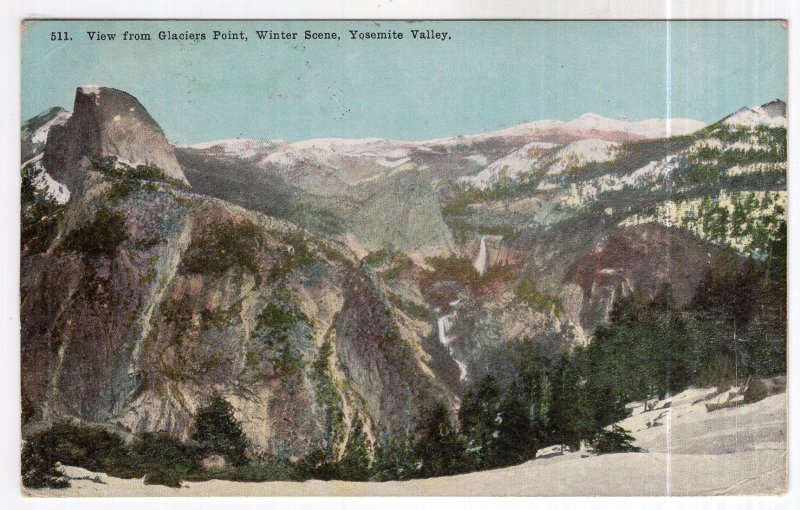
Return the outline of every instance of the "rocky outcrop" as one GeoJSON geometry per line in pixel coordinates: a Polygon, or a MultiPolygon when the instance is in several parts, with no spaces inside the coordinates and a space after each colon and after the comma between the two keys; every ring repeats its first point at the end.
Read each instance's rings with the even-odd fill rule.
{"type": "Polygon", "coordinates": [[[479,273],[484,273],[494,267],[512,265],[520,263],[524,257],[524,253],[517,249],[513,248],[511,243],[503,235],[479,235],[471,239],[463,245],[463,251],[474,263],[477,271],[479,265],[485,268],[482,272],[479,269],[479,273]],[[482,263],[478,264],[481,257],[482,243],[485,248],[485,259],[482,263]]]}
{"type": "Polygon", "coordinates": [[[32,159],[42,155],[50,130],[55,126],[62,126],[69,118],[71,114],[60,107],[54,107],[47,110],[26,121],[21,128],[21,163],[24,164],[32,159]]]}
{"type": "MultiPolygon", "coordinates": [[[[185,189],[183,173],[159,127],[134,97],[112,89],[83,87],[77,91],[74,113],[63,127],[51,122],[43,164],[59,179],[76,188],[75,198],[63,204],[42,205],[43,218],[55,214],[61,221],[50,223],[50,232],[31,222],[32,234],[23,236],[21,271],[22,394],[35,408],[35,421],[46,423],[66,417],[106,424],[128,432],[164,431],[186,440],[196,411],[216,391],[229,401],[255,451],[294,459],[321,449],[343,449],[354,413],[359,413],[369,434],[411,434],[420,416],[434,399],[454,402],[453,391],[438,384],[435,373],[423,363],[425,356],[419,337],[426,328],[398,311],[383,295],[379,283],[346,247],[320,238],[290,223],[185,189]],[[158,168],[161,172],[130,174],[140,165],[158,168]]],[[[59,114],[60,109],[30,125],[33,132],[59,114]]],[[[31,214],[39,211],[33,203],[27,205],[31,214]]],[[[415,214],[424,218],[423,203],[415,214]]]]}
{"type": "Polygon", "coordinates": [[[771,117],[787,117],[787,106],[785,102],[779,99],[777,99],[772,101],[761,106],[771,117]]]}
{"type": "Polygon", "coordinates": [[[305,228],[330,235],[350,235],[367,251],[390,249],[427,256],[438,256],[450,254],[455,247],[452,235],[442,216],[436,190],[427,174],[418,169],[406,168],[355,183],[341,177],[336,169],[320,168],[317,163],[301,160],[279,167],[275,163],[261,164],[248,159],[237,159],[231,156],[220,157],[212,151],[178,148],[177,153],[193,189],[247,208],[285,219],[305,228]]]}
{"type": "Polygon", "coordinates": [[[398,329],[398,316],[365,271],[346,250],[317,239],[289,224],[162,184],[140,188],[112,207],[108,177],[92,172],[81,200],[65,205],[71,222],[47,250],[22,259],[22,393],[35,404],[41,420],[50,421],[69,416],[93,422],[110,423],[132,432],[165,430],[179,437],[188,438],[195,410],[216,390],[233,403],[235,412],[255,450],[288,457],[339,444],[347,435],[350,416],[357,411],[374,433],[411,434],[424,407],[435,398],[452,399],[430,371],[422,369],[407,329],[398,329]],[[124,238],[117,246],[102,253],[84,251],[71,240],[104,206],[123,218],[124,238]]]}
{"type": "Polygon", "coordinates": [[[685,232],[652,223],[617,230],[601,235],[587,252],[567,272],[563,285],[573,289],[566,306],[567,315],[574,320],[578,319],[584,330],[592,331],[597,324],[607,321],[615,300],[638,290],[653,299],[668,283],[678,306],[683,305],[691,299],[698,284],[719,251],[718,247],[695,238],[685,232]],[[582,299],[574,294],[575,285],[581,289],[582,299]]]}
{"type": "Polygon", "coordinates": [[[125,92],[105,87],[85,86],[77,88],[73,113],[65,125],[55,125],[50,128],[44,153],[44,166],[53,177],[71,189],[77,189],[82,185],[84,167],[89,163],[111,157],[126,165],[134,168],[140,165],[158,168],[168,177],[188,184],[172,148],[160,127],[136,98],[125,92]]]}
{"type": "Polygon", "coordinates": [[[383,302],[377,289],[364,275],[350,274],[344,289],[344,308],[338,317],[336,328],[339,358],[350,382],[369,415],[386,417],[375,425],[380,433],[403,434],[412,433],[420,417],[422,408],[433,396],[432,387],[416,365],[413,349],[400,335],[392,319],[392,313],[383,302]]]}

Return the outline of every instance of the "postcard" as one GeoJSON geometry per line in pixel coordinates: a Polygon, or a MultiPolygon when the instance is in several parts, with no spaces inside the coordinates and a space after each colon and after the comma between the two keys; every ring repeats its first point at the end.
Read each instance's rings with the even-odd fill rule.
{"type": "Polygon", "coordinates": [[[631,21],[212,21],[30,19],[22,22],[20,161],[21,491],[29,497],[260,496],[673,496],[776,495],[787,492],[787,24],[781,20],[631,21]]]}

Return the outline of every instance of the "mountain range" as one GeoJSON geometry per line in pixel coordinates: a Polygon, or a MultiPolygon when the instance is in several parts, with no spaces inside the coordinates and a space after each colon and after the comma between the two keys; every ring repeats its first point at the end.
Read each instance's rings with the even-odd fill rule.
{"type": "Polygon", "coordinates": [[[215,391],[230,401],[249,441],[262,453],[296,459],[322,448],[343,448],[358,420],[372,439],[413,434],[438,401],[455,415],[469,386],[483,375],[501,373],[504,346],[532,342],[549,358],[588,344],[622,297],[638,294],[654,298],[668,284],[678,305],[690,302],[717,255],[729,249],[743,259],[762,260],[786,216],[786,105],[781,100],[742,109],[709,125],[689,119],[623,121],[587,114],[569,122],[544,120],[489,133],[415,142],[380,139],[319,139],[296,142],[236,139],[184,146],[169,144],[167,135],[134,96],[112,88],[78,87],[71,113],[57,106],[23,123],[21,134],[23,221],[21,250],[22,398],[32,408],[29,430],[66,416],[106,425],[122,433],[163,430],[186,440],[196,410],[215,391]]]}

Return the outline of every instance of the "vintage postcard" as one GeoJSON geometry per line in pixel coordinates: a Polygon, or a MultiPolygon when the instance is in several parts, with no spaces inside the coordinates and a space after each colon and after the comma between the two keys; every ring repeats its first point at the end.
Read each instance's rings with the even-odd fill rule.
{"type": "Polygon", "coordinates": [[[29,19],[22,24],[20,149],[21,491],[31,497],[245,496],[660,496],[775,495],[787,492],[787,24],[782,21],[167,21],[29,19]]]}

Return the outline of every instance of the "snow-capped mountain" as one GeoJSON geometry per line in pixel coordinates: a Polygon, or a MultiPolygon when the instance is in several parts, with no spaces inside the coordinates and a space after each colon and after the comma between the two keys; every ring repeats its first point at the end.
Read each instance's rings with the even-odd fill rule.
{"type": "Polygon", "coordinates": [[[36,129],[31,138],[31,141],[35,144],[44,143],[47,141],[47,137],[50,131],[53,126],[59,126],[65,124],[70,117],[72,113],[62,110],[45,123],[36,129]]]}
{"type": "Polygon", "coordinates": [[[782,127],[787,128],[786,109],[786,103],[780,100],[776,100],[761,106],[747,107],[742,108],[731,115],[723,119],[724,123],[731,126],[743,126],[750,127],[763,126],[773,128],[782,127]]]}
{"type": "Polygon", "coordinates": [[[471,184],[480,188],[486,188],[498,183],[502,179],[508,179],[515,180],[528,173],[537,165],[542,165],[547,161],[555,148],[560,146],[556,144],[547,142],[531,142],[516,151],[489,164],[477,174],[460,177],[459,181],[471,184]]]}
{"type": "MultiPolygon", "coordinates": [[[[517,180],[535,169],[546,167],[551,176],[590,162],[609,161],[619,143],[688,134],[704,127],[704,123],[690,119],[651,119],[634,122],[607,118],[589,113],[571,121],[543,120],[488,133],[415,142],[409,142],[378,138],[352,139],[333,138],[313,139],[289,143],[280,141],[239,139],[214,141],[180,147],[188,151],[202,152],[214,156],[243,158],[265,167],[292,169],[300,186],[304,183],[303,173],[313,167],[336,176],[346,186],[356,185],[387,175],[387,171],[410,169],[426,170],[437,177],[453,177],[481,188],[490,187],[504,179],[517,180]],[[448,160],[448,166],[440,165],[443,158],[448,160]]],[[[334,185],[330,190],[340,189],[334,185]]]]}
{"type": "Polygon", "coordinates": [[[650,139],[689,134],[705,127],[705,123],[692,119],[683,118],[661,119],[648,119],[640,121],[629,121],[604,117],[593,113],[586,113],[571,121],[551,120],[540,120],[486,133],[430,140],[422,143],[427,145],[471,143],[496,138],[510,137],[514,138],[525,137],[542,140],[569,141],[580,139],[596,138],[611,141],[631,141],[641,139],[650,139]]]}
{"type": "Polygon", "coordinates": [[[66,122],[72,114],[60,107],[54,107],[26,121],[21,128],[21,161],[23,165],[42,153],[50,130],[55,126],[60,126],[66,123],[66,122]]]}

